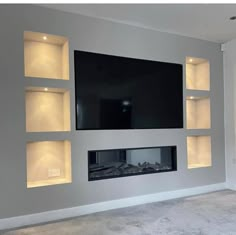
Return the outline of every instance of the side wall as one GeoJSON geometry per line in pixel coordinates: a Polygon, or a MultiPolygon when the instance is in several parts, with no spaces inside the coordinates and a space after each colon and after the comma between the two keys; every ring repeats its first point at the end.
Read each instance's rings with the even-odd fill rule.
{"type": "Polygon", "coordinates": [[[225,90],[224,94],[225,116],[225,144],[226,166],[226,180],[228,187],[232,189],[236,189],[236,134],[235,130],[236,122],[236,106],[235,108],[236,102],[235,98],[236,86],[236,40],[232,40],[224,45],[224,90],[225,90]]]}
{"type": "MultiPolygon", "coordinates": [[[[65,13],[37,6],[23,5],[0,5],[0,22],[1,36],[0,53],[1,57],[0,70],[0,104],[1,110],[0,121],[1,125],[0,138],[0,189],[0,219],[10,217],[84,205],[105,201],[194,187],[225,182],[224,144],[223,73],[222,53],[219,44],[140,28],[93,18],[65,13]],[[211,130],[195,131],[188,131],[184,129],[144,130],[75,131],[74,72],[73,53],[75,49],[146,59],[184,64],[186,56],[205,58],[210,61],[211,69],[211,120],[212,126],[211,130]],[[25,95],[24,91],[26,84],[24,76],[23,34],[25,30],[65,36],[70,39],[70,80],[67,87],[71,90],[71,133],[62,135],[71,141],[72,147],[72,183],[63,185],[30,189],[26,189],[26,145],[28,136],[25,132],[25,95]],[[168,146],[177,145],[178,171],[174,172],[120,178],[100,181],[88,182],[87,161],[87,151],[92,149],[149,147],[150,146],[168,146]],[[202,133],[212,136],[212,158],[213,166],[206,168],[187,170],[187,161],[186,136],[190,134],[202,133]]],[[[47,139],[60,139],[60,134],[48,134],[47,139]]],[[[39,134],[31,134],[31,139],[39,140],[43,137],[39,134]]],[[[189,95],[184,89],[184,97],[189,95]]],[[[185,86],[185,73],[184,75],[184,88],[185,86]]]]}

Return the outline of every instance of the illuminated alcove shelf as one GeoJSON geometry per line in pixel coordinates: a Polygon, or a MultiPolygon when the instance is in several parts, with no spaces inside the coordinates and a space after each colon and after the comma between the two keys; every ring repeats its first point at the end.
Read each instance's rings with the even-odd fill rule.
{"type": "Polygon", "coordinates": [[[211,118],[210,105],[210,101],[209,97],[201,97],[190,96],[186,97],[186,115],[187,125],[187,129],[207,129],[211,128],[211,118]]]}
{"type": "Polygon", "coordinates": [[[211,156],[211,137],[209,136],[188,136],[187,139],[187,147],[188,165],[188,169],[206,167],[208,167],[212,165],[211,156]]]}
{"type": "Polygon", "coordinates": [[[70,131],[70,95],[69,91],[64,89],[51,88],[27,87],[25,93],[26,115],[26,132],[39,132],[70,131]]]}
{"type": "Polygon", "coordinates": [[[58,184],[71,183],[71,145],[69,141],[66,140],[62,141],[51,141],[29,142],[27,144],[27,188],[39,187],[43,186],[54,185],[58,184]]]}
{"type": "Polygon", "coordinates": [[[69,80],[69,62],[68,39],[64,37],[53,35],[41,33],[33,32],[24,32],[24,59],[25,77],[34,77],[43,78],[58,79],[69,80]]]}
{"type": "Polygon", "coordinates": [[[186,57],[186,87],[187,89],[196,90],[202,90],[209,91],[210,89],[210,65],[208,60],[200,58],[188,57],[186,57]]]}

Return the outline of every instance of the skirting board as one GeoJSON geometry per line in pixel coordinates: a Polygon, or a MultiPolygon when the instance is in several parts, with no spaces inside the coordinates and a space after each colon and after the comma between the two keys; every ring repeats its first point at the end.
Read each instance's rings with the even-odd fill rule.
{"type": "Polygon", "coordinates": [[[226,188],[232,190],[236,191],[236,184],[232,184],[234,183],[227,182],[226,184],[226,188]]]}
{"type": "Polygon", "coordinates": [[[215,184],[191,188],[152,194],[133,197],[103,202],[87,205],[50,211],[35,214],[13,217],[4,219],[0,219],[0,230],[15,228],[20,227],[59,220],[68,218],[72,218],[78,216],[115,209],[149,203],[190,196],[206,193],[227,189],[225,183],[219,183],[219,184],[215,184]]]}

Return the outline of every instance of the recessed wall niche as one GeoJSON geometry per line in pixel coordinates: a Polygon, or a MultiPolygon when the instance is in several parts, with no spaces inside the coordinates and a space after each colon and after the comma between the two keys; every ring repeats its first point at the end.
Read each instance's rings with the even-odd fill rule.
{"type": "Polygon", "coordinates": [[[69,70],[68,39],[64,37],[53,35],[41,33],[33,32],[24,32],[24,61],[25,77],[34,77],[43,78],[58,79],[69,80],[69,70]]]}
{"type": "Polygon", "coordinates": [[[26,116],[26,132],[45,132],[66,131],[70,131],[70,95],[69,91],[64,89],[50,88],[28,87],[25,92],[26,116]]]}
{"type": "Polygon", "coordinates": [[[187,125],[187,129],[207,129],[211,128],[211,118],[210,105],[210,101],[209,97],[201,97],[190,96],[186,97],[186,113],[187,125]]]}
{"type": "Polygon", "coordinates": [[[57,184],[70,183],[71,181],[71,145],[69,141],[65,140],[66,141],[51,141],[29,142],[27,144],[27,188],[30,188],[57,184]]]}
{"type": "Polygon", "coordinates": [[[208,60],[200,58],[190,57],[186,57],[186,87],[187,89],[196,90],[204,90],[209,91],[210,89],[210,65],[208,60]]]}
{"type": "Polygon", "coordinates": [[[211,156],[211,137],[209,136],[188,136],[187,139],[187,147],[188,165],[188,169],[194,168],[207,167],[211,166],[212,165],[211,156]]]}

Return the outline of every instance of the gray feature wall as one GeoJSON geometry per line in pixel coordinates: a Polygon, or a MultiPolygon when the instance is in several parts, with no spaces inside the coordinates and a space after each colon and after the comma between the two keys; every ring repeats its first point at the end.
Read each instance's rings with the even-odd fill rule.
{"type": "MultiPolygon", "coordinates": [[[[0,104],[1,110],[0,121],[1,125],[0,138],[0,218],[4,218],[89,204],[98,202],[167,191],[218,183],[225,182],[223,103],[223,82],[222,55],[219,44],[140,28],[79,15],[70,14],[31,5],[0,5],[0,24],[1,34],[0,55],[1,59],[0,68],[0,104]],[[212,129],[199,132],[212,135],[212,155],[213,167],[187,170],[186,137],[189,133],[199,133],[183,129],[137,130],[75,131],[75,127],[73,50],[77,49],[137,58],[185,64],[185,56],[191,56],[205,58],[210,61],[211,69],[211,118],[212,129]],[[70,57],[70,81],[66,83],[71,92],[71,132],[62,136],[70,140],[72,144],[72,183],[68,184],[28,189],[26,187],[26,144],[28,136],[25,132],[25,96],[24,91],[26,84],[24,73],[23,34],[25,30],[65,36],[69,37],[70,57]],[[149,147],[150,146],[170,146],[177,145],[178,171],[165,173],[136,176],[88,182],[87,161],[87,151],[92,149],[149,147]]],[[[49,133],[47,139],[60,139],[62,134],[53,134],[49,133]]],[[[45,139],[38,133],[30,135],[33,140],[45,139]]],[[[190,95],[184,89],[184,96],[190,95]]],[[[184,75],[184,88],[185,86],[185,73],[184,75]]]]}

